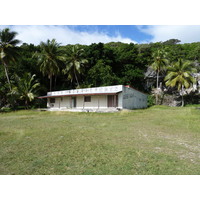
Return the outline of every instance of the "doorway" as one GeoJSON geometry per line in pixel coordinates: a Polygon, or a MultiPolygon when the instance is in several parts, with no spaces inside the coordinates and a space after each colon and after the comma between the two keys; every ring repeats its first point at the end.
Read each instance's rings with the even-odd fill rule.
{"type": "Polygon", "coordinates": [[[71,100],[72,104],[72,108],[76,108],[76,97],[72,97],[71,100]]]}
{"type": "Polygon", "coordinates": [[[107,98],[108,96],[107,101],[108,108],[109,107],[117,107],[118,105],[118,95],[108,95],[107,98]]]}

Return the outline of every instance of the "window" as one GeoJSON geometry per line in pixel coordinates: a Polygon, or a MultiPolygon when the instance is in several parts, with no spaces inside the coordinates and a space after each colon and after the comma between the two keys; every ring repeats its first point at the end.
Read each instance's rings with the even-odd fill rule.
{"type": "Polygon", "coordinates": [[[84,102],[91,102],[91,96],[84,96],[84,102]]]}
{"type": "Polygon", "coordinates": [[[50,103],[55,103],[55,98],[50,98],[50,103]]]}

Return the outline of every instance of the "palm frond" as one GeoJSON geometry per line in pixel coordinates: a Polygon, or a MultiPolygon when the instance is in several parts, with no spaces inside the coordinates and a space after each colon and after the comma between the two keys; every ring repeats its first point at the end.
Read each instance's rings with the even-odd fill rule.
{"type": "Polygon", "coordinates": [[[173,87],[177,87],[177,88],[179,91],[183,89],[184,88],[189,88],[195,81],[194,77],[193,77],[191,72],[192,70],[192,63],[189,61],[185,61],[181,59],[180,58],[177,62],[172,64],[172,66],[168,67],[168,72],[164,80],[166,81],[166,86],[173,87]]]}

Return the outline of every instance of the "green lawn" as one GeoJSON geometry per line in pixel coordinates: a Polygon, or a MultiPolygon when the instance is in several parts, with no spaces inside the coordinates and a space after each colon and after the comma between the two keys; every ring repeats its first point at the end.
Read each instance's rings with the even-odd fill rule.
{"type": "Polygon", "coordinates": [[[177,108],[172,108],[160,106],[142,110],[135,110],[130,112],[108,113],[84,113],[54,112],[20,111],[0,114],[0,174],[128,174],[200,174],[200,110],[193,107],[177,108]]]}

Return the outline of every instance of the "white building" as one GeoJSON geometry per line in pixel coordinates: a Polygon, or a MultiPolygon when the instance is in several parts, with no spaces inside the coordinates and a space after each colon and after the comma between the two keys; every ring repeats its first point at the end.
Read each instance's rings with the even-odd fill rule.
{"type": "Polygon", "coordinates": [[[89,111],[112,110],[130,109],[147,108],[147,95],[129,86],[117,85],[114,86],[110,86],[90,88],[78,89],[67,90],[59,91],[48,92],[46,96],[42,96],[37,98],[47,98],[47,107],[50,110],[61,110],[84,111],[89,111]]]}

